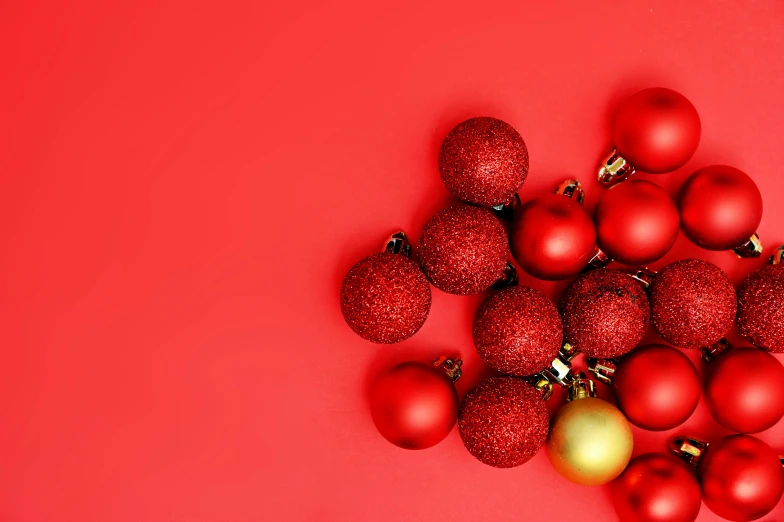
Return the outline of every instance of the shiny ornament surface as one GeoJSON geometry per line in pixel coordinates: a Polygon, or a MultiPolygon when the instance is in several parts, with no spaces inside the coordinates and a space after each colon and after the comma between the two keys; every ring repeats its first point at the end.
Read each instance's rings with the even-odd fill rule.
{"type": "Polygon", "coordinates": [[[535,277],[546,280],[556,280],[568,278],[577,274],[587,265],[594,253],[596,244],[596,235],[595,228],[590,216],[578,202],[571,198],[555,194],[547,194],[528,201],[515,211],[510,238],[512,252],[517,262],[526,272],[535,277]]]}
{"type": "Polygon", "coordinates": [[[531,375],[548,367],[557,354],[562,345],[563,333],[561,319],[554,303],[540,291],[526,287],[511,287],[503,289],[487,298],[479,307],[474,318],[472,332],[475,347],[482,360],[492,368],[506,374],[522,376],[531,375]]]}
{"type": "Polygon", "coordinates": [[[439,170],[443,181],[449,191],[461,200],[488,207],[508,203],[522,186],[528,174],[528,153],[524,140],[512,126],[501,120],[489,117],[477,117],[465,121],[456,126],[445,138],[439,154],[439,170]]]}
{"type": "Polygon", "coordinates": [[[751,344],[772,352],[784,352],[784,297],[784,264],[777,264],[764,267],[751,274],[742,282],[737,291],[738,301],[737,323],[741,333],[751,344]]]}

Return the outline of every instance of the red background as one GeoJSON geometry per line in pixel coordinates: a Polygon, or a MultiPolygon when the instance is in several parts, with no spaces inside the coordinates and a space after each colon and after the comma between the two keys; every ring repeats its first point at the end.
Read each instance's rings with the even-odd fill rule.
{"type": "MultiPolygon", "coordinates": [[[[0,2],[0,249],[0,332],[0,521],[20,521],[497,520],[614,520],[606,488],[583,488],[565,482],[550,467],[543,451],[524,467],[502,471],[482,465],[464,451],[456,430],[438,447],[417,453],[395,448],[376,434],[365,398],[369,379],[395,361],[459,352],[466,361],[461,396],[485,372],[472,347],[469,322],[481,297],[459,298],[434,291],[433,313],[420,333],[398,346],[378,347],[356,337],[343,323],[338,304],[338,285],[349,267],[400,226],[415,238],[429,215],[450,200],[438,177],[436,158],[441,139],[454,124],[473,115],[495,115],[515,125],[529,145],[532,172],[521,194],[523,200],[549,190],[566,175],[583,179],[591,208],[602,193],[594,181],[596,165],[609,148],[609,118],[618,102],[642,86],[663,85],[681,91],[695,103],[704,125],[701,146],[687,167],[672,175],[654,178],[673,194],[687,173],[710,163],[729,163],[751,174],[764,194],[765,214],[760,230],[768,254],[784,237],[781,172],[784,105],[784,4],[779,0],[630,1],[336,2],[84,2],[0,2]]],[[[763,261],[737,261],[732,254],[703,252],[680,237],[673,251],[654,268],[686,256],[700,256],[722,265],[736,283],[763,261]]],[[[680,431],[711,438],[724,434],[701,407],[680,431]]],[[[636,453],[663,449],[668,435],[635,431],[636,453]]],[[[759,436],[784,453],[784,423],[759,436]]],[[[557,296],[564,287],[523,278],[523,282],[557,296]]],[[[784,521],[782,504],[766,521],[784,521]]],[[[699,521],[718,520],[704,506],[699,521]]]]}

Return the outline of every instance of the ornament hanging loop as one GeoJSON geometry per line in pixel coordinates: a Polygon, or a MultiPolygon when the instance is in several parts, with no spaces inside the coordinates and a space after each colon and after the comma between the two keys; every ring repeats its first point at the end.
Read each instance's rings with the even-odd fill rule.
{"type": "Polygon", "coordinates": [[[722,339],[710,346],[704,347],[700,349],[700,353],[703,359],[704,360],[709,363],[715,359],[715,358],[733,348],[733,344],[723,337],[722,339]]]}
{"type": "Polygon", "coordinates": [[[733,252],[737,255],[738,258],[758,258],[762,255],[763,247],[759,236],[756,232],[743,244],[733,248],[733,252]]]}
{"type": "Polygon", "coordinates": [[[598,175],[598,179],[601,184],[606,187],[611,187],[619,183],[635,173],[635,169],[624,159],[616,149],[606,158],[603,165],[600,169],[598,175]]]}
{"type": "Polygon", "coordinates": [[[442,356],[434,360],[433,365],[443,371],[452,382],[456,382],[462,375],[461,367],[463,362],[458,356],[452,357],[442,356]]]}
{"type": "Polygon", "coordinates": [[[709,443],[695,438],[684,436],[675,436],[670,440],[668,445],[671,453],[680,459],[692,466],[696,466],[700,458],[708,448],[709,443]]]}
{"type": "Polygon", "coordinates": [[[769,260],[769,263],[773,265],[778,264],[784,264],[784,245],[781,245],[775,250],[769,260]]]}
{"type": "Polygon", "coordinates": [[[574,374],[572,382],[569,386],[567,400],[569,401],[586,398],[595,398],[597,394],[595,387],[595,383],[591,380],[581,371],[574,374]]]}
{"type": "Polygon", "coordinates": [[[387,252],[395,254],[400,254],[410,258],[411,252],[411,246],[407,236],[403,231],[398,231],[398,232],[391,234],[386,241],[382,250],[382,252],[387,252]]]}
{"type": "Polygon", "coordinates": [[[613,377],[617,368],[617,360],[613,359],[601,359],[589,358],[586,362],[588,371],[599,381],[607,385],[612,385],[613,377]]]}
{"type": "Polygon", "coordinates": [[[573,179],[568,179],[561,183],[556,189],[555,193],[575,200],[577,203],[582,204],[585,197],[585,193],[579,180],[573,179]]]}

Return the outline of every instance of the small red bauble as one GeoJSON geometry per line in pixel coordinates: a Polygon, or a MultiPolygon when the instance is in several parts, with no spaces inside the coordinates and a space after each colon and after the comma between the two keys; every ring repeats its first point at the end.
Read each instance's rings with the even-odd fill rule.
{"type": "Polygon", "coordinates": [[[492,368],[503,373],[520,376],[531,375],[548,367],[557,356],[562,344],[563,333],[561,321],[557,308],[543,292],[526,287],[508,287],[490,296],[480,305],[473,322],[473,339],[478,353],[482,360],[492,368]]]}
{"type": "Polygon", "coordinates": [[[675,457],[659,453],[647,453],[634,458],[622,474],[611,483],[611,497],[619,520],[623,522],[693,522],[698,516],[701,506],[701,496],[700,487],[690,468],[675,457]]]}
{"type": "Polygon", "coordinates": [[[494,377],[483,380],[466,395],[460,408],[458,422],[460,435],[467,450],[480,461],[488,465],[500,468],[507,468],[522,465],[533,457],[544,444],[548,433],[549,416],[543,398],[542,392],[522,379],[514,377],[494,377]]]}
{"type": "Polygon", "coordinates": [[[755,232],[762,218],[763,202],[760,192],[753,180],[743,172],[733,167],[721,165],[712,165],[699,170],[690,176],[682,186],[678,200],[681,217],[681,224],[684,234],[694,243],[709,250],[724,250],[733,249],[746,243],[755,232]]]}
{"type": "Polygon", "coordinates": [[[568,343],[577,351],[596,358],[611,358],[620,356],[632,350],[642,339],[649,323],[650,310],[648,300],[642,286],[630,276],[620,271],[608,269],[598,269],[586,273],[575,279],[566,290],[560,301],[560,307],[563,318],[564,334],[564,341],[568,343]]]}
{"type": "Polygon", "coordinates": [[[656,275],[650,288],[651,314],[653,325],[660,336],[673,345],[684,348],[697,348],[711,345],[719,341],[732,326],[735,317],[737,304],[735,290],[727,276],[719,267],[706,261],[695,259],[686,259],[669,264],[656,275]]]}
{"type": "Polygon", "coordinates": [[[763,268],[749,275],[742,283],[737,291],[738,301],[737,323],[741,333],[749,342],[756,346],[772,352],[784,352],[784,290],[784,264],[774,264],[763,268]]]}
{"type": "Polygon", "coordinates": [[[422,230],[419,241],[419,259],[426,276],[436,287],[448,293],[462,295],[477,293],[485,290],[504,277],[509,253],[508,238],[502,225],[490,209],[460,203],[441,210],[431,217],[422,230]]]}
{"type": "Polygon", "coordinates": [[[421,328],[428,316],[431,304],[431,291],[427,280],[418,265],[404,255],[387,252],[382,252],[370,256],[356,263],[349,271],[343,281],[340,294],[341,309],[347,323],[359,336],[376,343],[396,343],[409,338],[421,328]]]}
{"type": "Polygon", "coordinates": [[[700,379],[696,368],[689,358],[677,349],[664,345],[648,345],[636,349],[620,360],[612,378],[612,385],[617,405],[631,423],[646,430],[659,431],[672,429],[687,420],[696,409],[701,395],[700,379]]]}
{"type": "Polygon", "coordinates": [[[577,201],[563,195],[547,194],[527,202],[515,211],[510,240],[513,254],[519,265],[528,273],[537,278],[548,280],[566,279],[579,273],[588,263],[594,254],[596,243],[596,234],[594,225],[589,215],[577,201]]]}
{"type": "Polygon", "coordinates": [[[704,388],[706,405],[716,421],[729,430],[740,433],[754,433],[763,431],[775,425],[784,415],[784,366],[772,355],[758,348],[733,348],[719,356],[709,364],[705,375],[704,388]]]}
{"type": "Polygon", "coordinates": [[[389,369],[378,376],[372,387],[370,399],[371,414],[376,427],[383,437],[393,444],[406,449],[423,449],[433,446],[445,438],[452,429],[456,421],[459,401],[453,382],[442,369],[435,366],[417,362],[404,362],[389,369]]]}
{"type": "Polygon", "coordinates": [[[498,119],[487,117],[477,117],[465,121],[456,126],[446,137],[442,145],[439,156],[439,168],[442,179],[449,191],[459,199],[472,203],[489,207],[508,203],[522,186],[528,174],[528,154],[526,146],[522,138],[512,126],[498,119]]]}
{"type": "Polygon", "coordinates": [[[653,262],[666,254],[674,243],[678,236],[680,220],[677,207],[664,189],[648,181],[632,180],[613,187],[605,193],[596,208],[594,215],[599,246],[610,258],[621,263],[632,265],[642,265],[653,262]]]}

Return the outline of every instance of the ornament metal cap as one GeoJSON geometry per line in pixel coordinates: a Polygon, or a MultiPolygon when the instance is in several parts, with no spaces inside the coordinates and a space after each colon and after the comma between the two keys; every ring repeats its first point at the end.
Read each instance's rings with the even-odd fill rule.
{"type": "Polygon", "coordinates": [[[434,360],[433,365],[442,370],[453,383],[457,381],[462,375],[461,367],[463,362],[458,356],[450,357],[442,356],[434,360]]]}
{"type": "Polygon", "coordinates": [[[385,242],[381,252],[389,252],[395,254],[400,254],[410,258],[411,252],[411,246],[407,236],[403,231],[399,231],[390,235],[385,242]]]}
{"type": "Polygon", "coordinates": [[[600,268],[604,268],[612,262],[612,259],[604,253],[598,245],[594,249],[594,254],[588,262],[586,266],[582,271],[583,273],[594,269],[600,268]]]}
{"type": "Polygon", "coordinates": [[[518,284],[519,280],[516,269],[510,262],[507,262],[504,268],[504,274],[502,278],[492,285],[492,288],[499,290],[508,287],[515,286],[518,284]]]}
{"type": "Polygon", "coordinates": [[[552,384],[557,384],[564,387],[570,386],[574,377],[571,371],[571,360],[578,354],[569,343],[565,343],[559,351],[558,355],[551,363],[549,367],[534,375],[531,379],[543,379],[552,384]]]}
{"type": "Polygon", "coordinates": [[[758,234],[754,233],[746,242],[732,249],[738,258],[757,258],[761,256],[763,250],[763,246],[758,234]]]}
{"type": "Polygon", "coordinates": [[[588,379],[586,375],[581,371],[574,374],[573,379],[569,386],[567,400],[569,401],[587,398],[596,398],[597,392],[596,394],[595,384],[592,380],[588,379]]]}
{"type": "Polygon", "coordinates": [[[781,245],[774,251],[769,260],[769,263],[773,265],[778,264],[784,264],[784,245],[781,245]]]}
{"type": "Polygon", "coordinates": [[[555,193],[575,200],[577,203],[582,204],[585,197],[585,193],[579,180],[573,179],[567,179],[557,187],[555,193]]]}
{"type": "Polygon", "coordinates": [[[686,436],[674,436],[669,442],[669,449],[672,454],[692,466],[696,466],[700,458],[709,447],[709,443],[702,440],[686,436]]]}
{"type": "Polygon", "coordinates": [[[641,267],[636,270],[629,272],[629,275],[639,283],[642,285],[645,290],[648,290],[655,278],[657,274],[657,272],[653,270],[646,267],[641,267]]]}
{"type": "Polygon", "coordinates": [[[703,359],[704,360],[709,363],[722,354],[733,348],[733,344],[727,340],[727,339],[723,338],[710,346],[700,348],[700,353],[703,359]]]}
{"type": "Polygon", "coordinates": [[[515,212],[521,204],[520,196],[516,193],[512,199],[508,202],[504,204],[501,204],[491,207],[491,209],[495,214],[498,217],[506,221],[511,221],[513,217],[515,212]]]}
{"type": "Polygon", "coordinates": [[[599,170],[598,175],[598,179],[601,184],[606,187],[611,187],[621,182],[635,173],[635,169],[621,156],[616,148],[605,160],[603,165],[599,170]]]}
{"type": "Polygon", "coordinates": [[[618,359],[603,359],[589,358],[586,362],[588,371],[599,381],[607,385],[612,385],[613,376],[617,368],[618,359]]]}
{"type": "Polygon", "coordinates": [[[543,375],[539,374],[530,377],[526,379],[529,383],[542,392],[542,399],[546,401],[552,396],[554,388],[552,383],[545,377],[543,375]]]}

